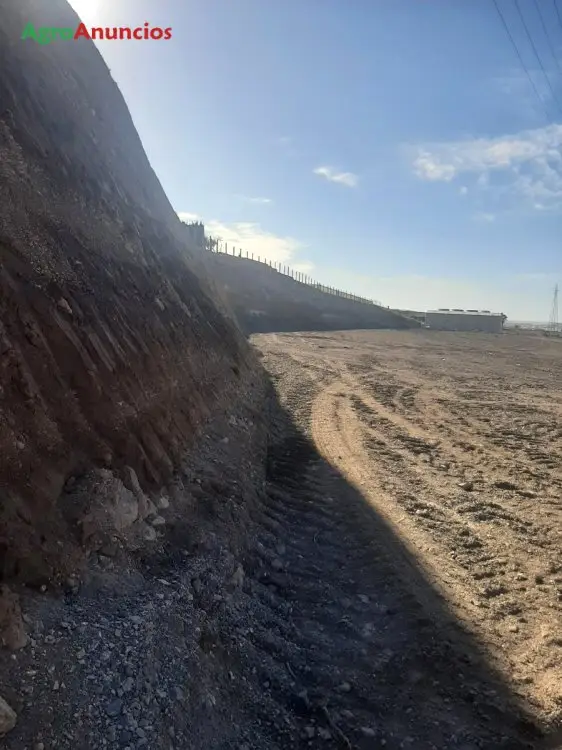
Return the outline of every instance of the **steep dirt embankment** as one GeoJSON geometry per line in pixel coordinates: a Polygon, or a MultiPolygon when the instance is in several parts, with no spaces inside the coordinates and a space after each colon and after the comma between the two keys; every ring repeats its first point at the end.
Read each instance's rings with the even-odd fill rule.
{"type": "Polygon", "coordinates": [[[213,253],[209,259],[208,264],[216,281],[243,330],[249,333],[285,331],[374,329],[402,329],[418,327],[418,323],[385,308],[356,302],[320,291],[296,281],[261,263],[241,258],[213,253]]]}
{"type": "MultiPolygon", "coordinates": [[[[118,473],[127,465],[135,470],[144,486],[164,481],[206,416],[235,393],[250,369],[249,351],[233,323],[219,313],[206,283],[193,269],[202,270],[182,241],[181,225],[149,164],[122,97],[94,45],[88,41],[60,42],[45,46],[20,41],[21,31],[29,20],[39,27],[46,21],[42,2],[0,0],[0,385],[0,576],[39,583],[59,569],[62,557],[70,567],[77,549],[59,542],[71,538],[56,501],[67,477],[95,465],[118,473]]],[[[65,1],[49,2],[49,25],[74,27],[79,21],[65,1]]],[[[135,476],[128,484],[135,491],[135,476]]]]}

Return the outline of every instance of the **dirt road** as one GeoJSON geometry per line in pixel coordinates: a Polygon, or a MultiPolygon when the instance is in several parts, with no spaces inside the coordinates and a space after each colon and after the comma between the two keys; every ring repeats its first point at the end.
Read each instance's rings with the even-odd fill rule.
{"type": "MultiPolygon", "coordinates": [[[[295,334],[255,337],[270,371],[274,374],[281,397],[325,460],[359,492],[374,518],[388,530],[373,538],[374,545],[384,550],[403,587],[413,595],[432,622],[447,620],[471,642],[493,672],[501,676],[505,690],[541,722],[556,726],[562,715],[562,383],[562,344],[555,340],[515,334],[496,336],[415,332],[357,332],[336,334],[295,334]]],[[[455,654],[467,647],[453,639],[455,654]]],[[[550,746],[562,746],[554,731],[550,746]]],[[[436,663],[434,677],[444,679],[436,663]]]]}

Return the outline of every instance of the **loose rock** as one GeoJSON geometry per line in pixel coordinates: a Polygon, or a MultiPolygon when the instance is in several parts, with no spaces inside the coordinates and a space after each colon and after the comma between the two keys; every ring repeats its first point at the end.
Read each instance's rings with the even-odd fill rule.
{"type": "Polygon", "coordinates": [[[116,717],[121,713],[123,705],[123,701],[117,698],[111,701],[106,707],[106,712],[108,716],[112,717],[116,717]]]}
{"type": "Polygon", "coordinates": [[[28,642],[18,598],[6,585],[0,586],[0,644],[10,649],[15,650],[23,648],[28,642]]]}
{"type": "Polygon", "coordinates": [[[0,697],[0,737],[10,731],[15,727],[17,720],[17,715],[15,712],[4,699],[0,697]]]}

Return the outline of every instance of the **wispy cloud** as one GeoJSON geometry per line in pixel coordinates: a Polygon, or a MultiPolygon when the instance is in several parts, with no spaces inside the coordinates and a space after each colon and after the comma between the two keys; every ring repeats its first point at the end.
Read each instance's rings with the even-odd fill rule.
{"type": "Polygon", "coordinates": [[[264,197],[251,197],[247,198],[248,202],[256,204],[270,204],[272,203],[272,199],[264,197]]]}
{"type": "Polygon", "coordinates": [[[554,124],[544,127],[493,138],[471,138],[448,142],[427,144],[417,147],[412,162],[414,173],[421,179],[428,181],[451,182],[461,176],[466,179],[472,175],[478,188],[494,192],[497,197],[517,197],[533,208],[562,208],[562,125],[554,124]]]}
{"type": "Polygon", "coordinates": [[[329,166],[321,166],[313,169],[314,174],[332,182],[343,185],[350,188],[355,188],[358,184],[359,179],[356,174],[349,172],[341,172],[329,166]]]}
{"type": "Polygon", "coordinates": [[[187,212],[178,212],[179,218],[183,221],[203,221],[207,235],[220,239],[227,244],[230,251],[234,249],[254,257],[289,265],[296,270],[309,273],[313,270],[314,266],[310,261],[300,258],[299,254],[307,248],[296,239],[289,236],[276,235],[262,228],[260,224],[251,222],[240,222],[228,223],[215,219],[206,220],[199,215],[187,212]]]}
{"type": "Polygon", "coordinates": [[[273,203],[272,199],[265,197],[251,197],[243,195],[239,195],[235,196],[242,200],[248,203],[256,204],[261,205],[267,205],[273,203]]]}

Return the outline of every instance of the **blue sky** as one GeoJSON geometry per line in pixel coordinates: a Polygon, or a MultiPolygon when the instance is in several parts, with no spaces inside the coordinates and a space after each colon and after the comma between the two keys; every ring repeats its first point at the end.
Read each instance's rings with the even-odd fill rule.
{"type": "Polygon", "coordinates": [[[491,0],[209,0],[110,0],[71,0],[86,22],[102,25],[171,25],[174,38],[168,42],[103,42],[97,43],[126,99],[149,158],[177,213],[184,217],[201,216],[212,232],[240,248],[305,269],[317,279],[403,308],[462,307],[501,310],[516,320],[545,320],[549,314],[553,284],[562,277],[562,25],[550,0],[538,0],[550,38],[546,37],[534,0],[518,0],[553,89],[553,93],[537,62],[513,0],[497,0],[541,96],[537,98],[491,0]]]}

